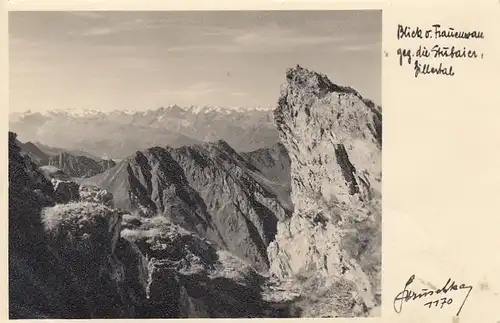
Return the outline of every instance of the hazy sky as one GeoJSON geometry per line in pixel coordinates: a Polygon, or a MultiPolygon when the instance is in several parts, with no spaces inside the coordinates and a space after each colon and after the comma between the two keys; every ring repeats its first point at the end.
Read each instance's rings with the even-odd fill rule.
{"type": "Polygon", "coordinates": [[[185,105],[253,106],[275,106],[286,68],[299,65],[325,74],[335,83],[352,86],[364,96],[381,104],[381,39],[382,11],[295,11],[229,12],[213,11],[207,12],[9,12],[10,54],[10,111],[43,111],[53,109],[95,109],[108,110],[123,109],[144,110],[172,104],[185,105]]]}

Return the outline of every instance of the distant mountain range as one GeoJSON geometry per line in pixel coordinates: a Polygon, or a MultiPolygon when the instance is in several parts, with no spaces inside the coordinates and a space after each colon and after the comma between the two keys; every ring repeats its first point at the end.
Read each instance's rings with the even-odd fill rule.
{"type": "Polygon", "coordinates": [[[164,147],[169,146],[174,148],[218,140],[224,140],[238,151],[249,151],[271,146],[278,142],[278,133],[273,120],[272,110],[256,109],[230,109],[215,107],[189,107],[185,108],[174,105],[168,107],[145,111],[117,111],[105,112],[89,110],[55,110],[42,113],[36,112],[14,113],[9,116],[9,130],[18,134],[22,141],[40,142],[46,145],[73,150],[82,150],[96,156],[122,159],[142,149],[157,146],[164,147]]]}

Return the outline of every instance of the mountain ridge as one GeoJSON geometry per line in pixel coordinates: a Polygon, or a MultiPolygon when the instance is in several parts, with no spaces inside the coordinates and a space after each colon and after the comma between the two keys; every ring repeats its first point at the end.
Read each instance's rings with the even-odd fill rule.
{"type": "Polygon", "coordinates": [[[129,212],[141,210],[143,215],[162,214],[183,227],[211,239],[223,247],[264,270],[268,265],[266,246],[272,241],[273,223],[277,221],[276,217],[285,217],[290,210],[284,192],[277,186],[256,174],[261,171],[241,156],[223,140],[211,143],[206,143],[189,147],[171,148],[154,147],[138,152],[122,161],[107,171],[92,178],[81,180],[81,185],[95,185],[111,192],[114,196],[116,206],[129,212]]]}
{"type": "Polygon", "coordinates": [[[59,175],[76,178],[93,176],[103,172],[117,164],[112,160],[93,157],[87,157],[92,155],[82,152],[81,154],[75,155],[61,148],[48,147],[43,145],[30,142],[23,143],[16,138],[16,144],[21,149],[20,153],[25,156],[28,156],[33,162],[39,166],[44,167],[44,173],[48,174],[50,173],[55,174],[59,171],[63,172],[59,175]],[[58,169],[50,168],[54,167],[58,169]]]}

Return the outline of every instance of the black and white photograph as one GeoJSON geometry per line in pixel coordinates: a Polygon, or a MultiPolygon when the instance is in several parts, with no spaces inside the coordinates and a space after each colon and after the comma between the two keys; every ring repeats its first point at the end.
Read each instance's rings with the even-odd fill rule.
{"type": "Polygon", "coordinates": [[[8,13],[9,51],[8,221],[9,319],[317,318],[381,317],[382,207],[382,10],[322,10],[214,11],[12,11],[8,13]]]}

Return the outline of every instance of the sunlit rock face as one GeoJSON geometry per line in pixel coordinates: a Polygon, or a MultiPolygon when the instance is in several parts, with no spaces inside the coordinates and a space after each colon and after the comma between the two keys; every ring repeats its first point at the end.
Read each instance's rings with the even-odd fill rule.
{"type": "Polygon", "coordinates": [[[381,156],[382,138],[381,109],[368,100],[363,99],[355,90],[333,84],[326,76],[298,66],[288,70],[274,114],[281,141],[288,151],[291,161],[291,199],[294,205],[294,212],[291,217],[279,222],[275,241],[268,248],[271,272],[282,278],[304,275],[323,277],[326,285],[342,283],[353,295],[353,310],[343,310],[341,306],[332,310],[337,315],[362,315],[378,304],[381,254],[380,226],[381,208],[381,156]]]}

